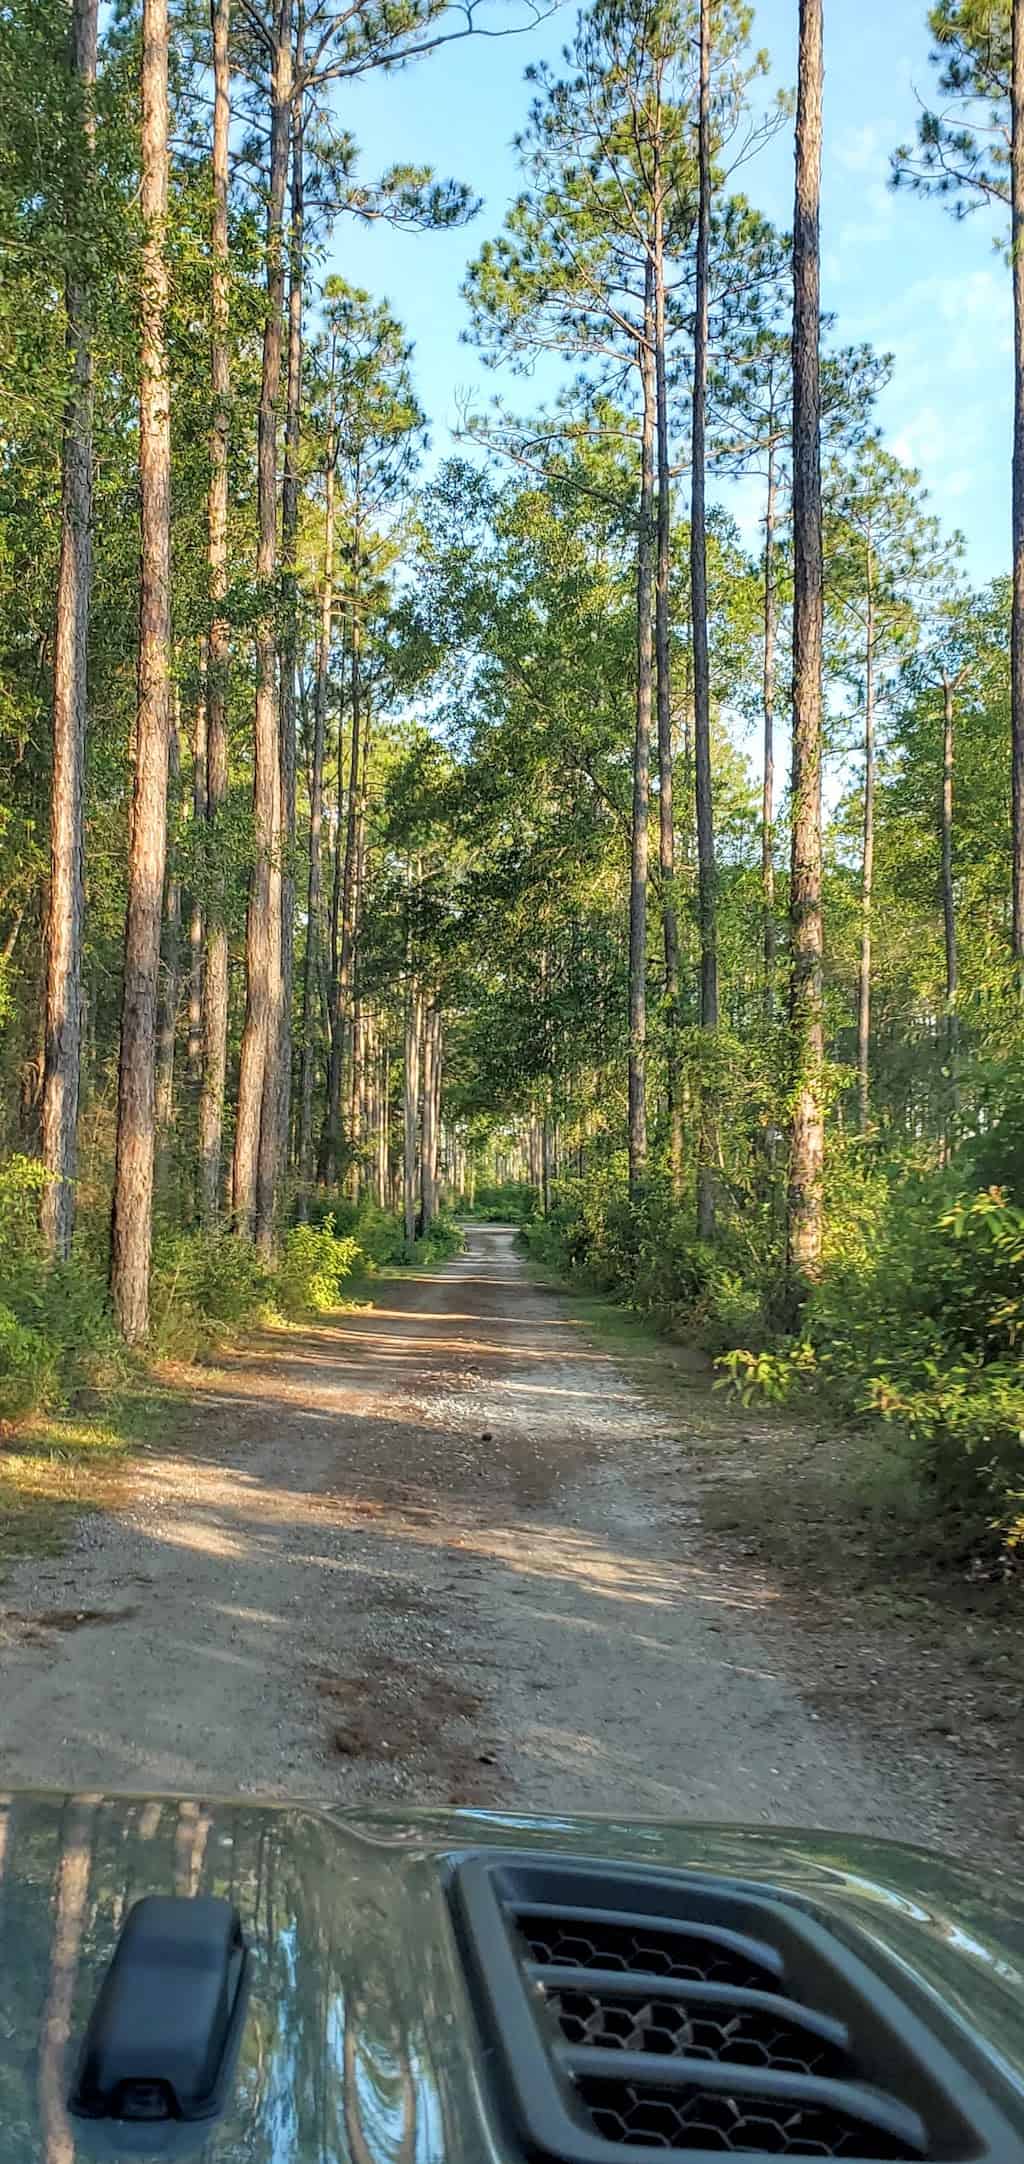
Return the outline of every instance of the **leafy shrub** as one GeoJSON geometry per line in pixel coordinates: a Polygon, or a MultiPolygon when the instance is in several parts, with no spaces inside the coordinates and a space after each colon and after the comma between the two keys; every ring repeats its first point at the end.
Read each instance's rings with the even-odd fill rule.
{"type": "Polygon", "coordinates": [[[38,1228],[39,1200],[49,1177],[38,1161],[15,1155],[0,1167],[0,1306],[8,1319],[4,1326],[2,1415],[13,1420],[66,1403],[71,1394],[85,1386],[112,1390],[124,1379],[129,1362],[110,1319],[105,1273],[100,1262],[85,1254],[52,1266],[42,1253],[38,1228]]]}
{"type": "Polygon", "coordinates": [[[401,1265],[429,1263],[459,1252],[463,1244],[463,1235],[455,1219],[446,1212],[441,1212],[425,1237],[407,1241],[402,1218],[367,1199],[355,1204],[346,1198],[324,1192],[311,1197],[309,1204],[309,1223],[315,1227],[330,1223],[335,1236],[351,1236],[356,1242],[366,1263],[379,1270],[401,1265]]]}
{"type": "Polygon", "coordinates": [[[39,1332],[21,1323],[7,1306],[0,1304],[0,1419],[16,1422],[45,1409],[57,1394],[56,1364],[53,1350],[39,1332]]]}
{"type": "Polygon", "coordinates": [[[221,1232],[176,1233],[160,1240],[155,1254],[151,1296],[152,1336],[158,1351],[186,1358],[235,1332],[254,1327],[272,1306],[273,1286],[271,1275],[250,1243],[221,1232]]]}
{"type": "Polygon", "coordinates": [[[360,1245],[354,1238],[336,1236],[333,1215],[329,1213],[319,1225],[303,1224],[292,1227],[286,1236],[283,1253],[274,1278],[275,1295],[284,1313],[295,1314],[305,1311],[324,1312],[338,1303],[342,1284],[352,1275],[361,1259],[360,1245]]]}
{"type": "Polygon", "coordinates": [[[522,1224],[535,1217],[539,1207],[538,1189],[530,1185],[514,1181],[477,1184],[472,1204],[460,1202],[460,1213],[479,1219],[522,1224]]]}
{"type": "Polygon", "coordinates": [[[874,1207],[874,1239],[833,1260],[804,1312],[802,1341],[759,1354],[735,1348],[718,1364],[747,1404],[757,1396],[780,1403],[811,1375],[852,1415],[874,1413],[899,1427],[913,1445],[919,1479],[943,1512],[958,1515],[976,1528],[1007,1529],[1018,1521],[1024,1486],[1024,1212],[997,1184],[978,1192],[955,1192],[946,1172],[893,1185],[884,1211],[874,1207]]]}

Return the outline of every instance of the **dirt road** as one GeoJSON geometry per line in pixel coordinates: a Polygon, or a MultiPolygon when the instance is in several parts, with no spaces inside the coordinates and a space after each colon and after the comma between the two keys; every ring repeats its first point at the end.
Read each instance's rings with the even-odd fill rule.
{"type": "Polygon", "coordinates": [[[730,1565],[702,1542],[681,1429],[661,1422],[552,1296],[529,1285],[507,1229],[474,1227],[466,1254],[428,1276],[382,1287],[379,1307],[259,1341],[201,1388],[173,1453],[145,1453],[119,1513],[85,1521],[64,1558],[18,1566],[0,1595],[0,1764],[4,1784],[30,1782],[490,1804],[546,1811],[587,1810],[836,1826],[965,1847],[956,1799],[923,1768],[882,1763],[866,1737],[816,1713],[802,1688],[806,1653],[773,1588],[752,1564],[730,1565]]]}

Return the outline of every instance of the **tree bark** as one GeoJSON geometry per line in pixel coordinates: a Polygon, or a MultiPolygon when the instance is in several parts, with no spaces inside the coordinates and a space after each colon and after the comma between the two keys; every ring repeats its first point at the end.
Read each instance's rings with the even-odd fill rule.
{"type": "Polygon", "coordinates": [[[819,1269],[822,1243],[823,1105],[824,1038],[822,973],[821,694],[823,610],[820,453],[820,268],[819,249],[823,0],[800,0],[800,16],[794,229],[793,418],[793,515],[794,535],[791,928],[790,1016],[792,1120],[787,1207],[787,1276],[790,1304],[795,1312],[819,1269]]]}
{"type": "Polygon", "coordinates": [[[291,129],[292,95],[291,0],[277,0],[271,94],[270,172],[266,237],[266,302],[257,444],[258,545],[256,570],[262,609],[256,632],[256,683],[253,796],[255,855],[248,906],[246,946],[247,994],[240,1063],[233,1173],[233,1207],[236,1229],[269,1256],[273,1243],[273,1220],[278,1153],[278,1055],[281,1015],[281,785],[280,722],[276,678],[277,648],[273,591],[277,570],[277,416],[283,344],[284,282],[283,218],[291,129]]]}
{"type": "Polygon", "coordinates": [[[652,609],[655,440],[654,285],[652,266],[648,259],[645,278],[644,320],[639,353],[642,395],[640,498],[637,552],[637,673],[632,812],[629,938],[628,1156],[630,1193],[636,1196],[645,1170],[647,1155],[646,1095],[646,960],[649,835],[648,829],[652,711],[653,641],[652,609]]]}
{"type": "Polygon", "coordinates": [[[1012,909],[1012,948],[1024,995],[1024,0],[1011,0],[1011,236],[1014,312],[1014,397],[1012,483],[1011,737],[1012,909]]]}
{"type": "MultiPolygon", "coordinates": [[[[690,558],[694,696],[694,759],[698,870],[698,900],[701,950],[700,1019],[702,1031],[715,1032],[719,1020],[717,964],[716,877],[711,764],[711,724],[707,613],[705,469],[706,398],[709,326],[710,144],[710,0],[700,0],[700,38],[698,156],[698,216],[696,252],[692,416],[690,558]]],[[[697,1228],[700,1239],[713,1239],[716,1214],[712,1098],[709,1079],[702,1077],[697,1182],[697,1228]]]]}
{"type": "Polygon", "coordinates": [[[959,1040],[958,989],[959,982],[957,936],[953,874],[953,826],[955,738],[954,683],[947,670],[943,675],[943,755],[940,812],[941,858],[941,879],[945,956],[945,1016],[946,1056],[949,1073],[950,1127],[956,1124],[959,1040]]]}
{"type": "Polygon", "coordinates": [[[367,846],[368,775],[371,731],[371,708],[361,697],[360,704],[363,708],[361,756],[358,783],[355,842],[355,867],[352,887],[348,1006],[351,1017],[349,1036],[349,1109],[347,1127],[350,1150],[351,1193],[354,1200],[358,1200],[362,1182],[361,1151],[364,1132],[363,1121],[364,1043],[359,960],[361,920],[365,897],[367,846]]]}
{"type": "Polygon", "coordinates": [[[665,972],[665,1002],[668,1156],[671,1191],[677,1202],[683,1195],[683,1143],[679,1048],[680,1004],[678,924],[676,915],[670,626],[671,492],[668,413],[664,231],[664,179],[659,126],[652,163],[655,384],[656,405],[657,513],[655,591],[655,637],[659,795],[659,863],[665,972]]]}
{"type": "Polygon", "coordinates": [[[174,1107],[174,1076],[178,1005],[181,920],[181,892],[177,869],[177,855],[172,826],[180,778],[180,745],[175,696],[172,692],[168,753],[168,787],[170,816],[166,856],[160,978],[156,1034],[156,1121],[158,1142],[172,1126],[174,1107]]]}
{"type": "Polygon", "coordinates": [[[315,1062],[314,1019],[320,938],[322,868],[323,776],[327,701],[334,597],[335,448],[333,407],[329,418],[325,481],[325,519],[319,631],[314,699],[314,728],[311,763],[306,945],[304,956],[299,1150],[300,1212],[306,1214],[306,1196],[314,1178],[313,1145],[313,1105],[315,1062]]]}
{"type": "Polygon", "coordinates": [[[154,1051],[165,855],[170,695],[170,404],[166,341],[168,282],[165,245],[168,181],[168,0],[143,0],[141,90],[142,118],[141,212],[144,226],[141,301],[139,468],[141,547],[136,753],[130,841],[111,1243],[111,1291],[118,1327],[129,1344],[142,1339],[148,1330],[154,1148],[154,1051]]]}
{"type": "Polygon", "coordinates": [[[297,92],[293,100],[291,156],[292,164],[289,251],[288,330],[285,443],[282,497],[282,567],[285,589],[283,633],[280,658],[280,741],[282,828],[281,923],[281,1008],[278,1065],[278,1161],[286,1169],[289,1158],[292,1082],[292,999],[294,967],[297,659],[298,639],[296,565],[299,503],[299,461],[301,437],[304,263],[304,100],[302,84],[304,61],[304,0],[297,0],[294,69],[297,92]]]}
{"type": "Polygon", "coordinates": [[[351,1013],[356,931],[357,880],[360,834],[360,813],[363,790],[363,732],[359,574],[359,544],[357,524],[353,586],[350,667],[351,724],[348,797],[344,853],[341,880],[336,1012],[336,1047],[332,1065],[335,1093],[330,1116],[339,1143],[343,1139],[341,1110],[344,1094],[346,1052],[350,1050],[352,1017],[351,1013]]]}
{"type": "Polygon", "coordinates": [[[376,1201],[381,1208],[387,1207],[390,1146],[389,1046],[387,1014],[385,1010],[381,1017],[381,1033],[379,1049],[379,1122],[376,1167],[376,1201]]]}
{"type": "MultiPolygon", "coordinates": [[[[343,1054],[343,1029],[339,997],[340,949],[343,877],[345,856],[342,836],[346,799],[345,783],[344,698],[338,703],[336,815],[332,861],[332,884],[330,918],[330,966],[327,1003],[328,1011],[329,1044],[325,1112],[319,1155],[319,1179],[326,1185],[334,1185],[338,1177],[340,1144],[340,1118],[343,1054]]],[[[348,788],[350,793],[354,782],[350,763],[348,788]]]]}
{"type": "Polygon", "coordinates": [[[422,1017],[422,1046],[421,1061],[422,1093],[421,1190],[420,1229],[423,1235],[429,1232],[436,1214],[435,1157],[436,1140],[435,1057],[436,1053],[435,1010],[431,1003],[425,1007],[422,1017]]]}
{"type": "MultiPolygon", "coordinates": [[[[193,1092],[201,1082],[202,1060],[203,937],[204,929],[203,912],[199,896],[193,895],[189,918],[189,954],[190,958],[187,1053],[189,1077],[193,1092]]],[[[207,764],[207,724],[205,690],[205,659],[204,655],[203,686],[196,707],[193,752],[192,819],[194,838],[204,835],[206,822],[207,764]]]]}
{"type": "Polygon", "coordinates": [[[774,733],[777,615],[774,560],[777,495],[775,417],[773,410],[769,417],[769,427],[764,562],[763,631],[763,749],[761,867],[762,893],[763,1007],[766,1021],[773,1016],[776,943],[774,910],[775,900],[774,855],[774,733]]]}
{"type": "MultiPolygon", "coordinates": [[[[212,618],[207,647],[206,700],[207,767],[206,800],[208,857],[214,857],[220,842],[220,822],[228,784],[227,695],[230,652],[228,627],[221,611],[227,589],[228,464],[230,413],[228,188],[230,116],[230,0],[212,0],[214,103],[212,163],[213,206],[211,229],[212,297],[210,475],[208,502],[208,568],[212,618]]],[[[219,1214],[227,1051],[229,977],[227,928],[222,890],[218,908],[210,907],[202,1001],[203,1072],[199,1119],[200,1207],[203,1223],[211,1226],[219,1214]]]]}
{"type": "MultiPolygon", "coordinates": [[[[52,1259],[67,1259],[72,1243],[82,1028],[83,852],[84,784],[88,703],[87,664],[91,579],[93,373],[89,295],[78,268],[69,266],[66,283],[66,344],[72,379],[65,417],[62,453],[61,532],[54,642],[50,878],[46,931],[45,1034],[41,1124],[42,1160],[50,1176],[41,1198],[41,1228],[44,1245],[52,1259]]],[[[98,0],[73,0],[70,56],[82,99],[83,167],[80,194],[85,195],[95,136],[93,97],[97,68],[98,0]]],[[[73,266],[78,199],[69,208],[68,226],[73,266]]]]}
{"type": "Polygon", "coordinates": [[[420,1091],[420,1052],[422,1028],[422,999],[419,984],[414,974],[410,973],[407,984],[405,1030],[404,1067],[403,1206],[405,1240],[412,1242],[416,1235],[417,1193],[417,1150],[420,1091]]]}
{"type": "Polygon", "coordinates": [[[861,937],[859,969],[857,1038],[859,1131],[863,1137],[868,1132],[870,1113],[870,1055],[875,776],[874,613],[874,580],[873,549],[869,539],[867,550],[866,588],[864,775],[861,894],[861,937]]]}

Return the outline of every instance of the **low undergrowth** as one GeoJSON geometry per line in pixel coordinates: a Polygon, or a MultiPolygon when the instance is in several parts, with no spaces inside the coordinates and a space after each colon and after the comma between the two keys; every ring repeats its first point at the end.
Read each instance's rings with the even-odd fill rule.
{"type": "Polygon", "coordinates": [[[1024,1557],[1024,1113],[1011,1092],[1001,1114],[946,1167],[891,1165],[852,1150],[833,1154],[824,1268],[792,1334],[779,1329],[777,1318],[781,1261],[778,1212],[770,1195],[746,1197],[741,1211],[722,1198],[714,1247],[695,1238],[692,1206],[677,1204],[656,1179],[637,1198],[629,1198],[622,1166],[558,1185],[548,1217],[527,1220],[523,1236],[529,1252],[564,1276],[634,1310],[671,1338],[690,1338],[717,1360],[720,1387],[743,1405],[801,1409],[847,1434],[844,1509],[862,1497],[868,1510],[895,1485],[911,1517],[928,1529],[930,1546],[956,1563],[966,1555],[1015,1576],[1024,1557]]]}
{"type": "Polygon", "coordinates": [[[225,1233],[156,1228],[153,1257],[150,1338],[143,1352],[129,1353],[115,1331],[107,1295],[105,1228],[82,1219],[73,1260],[54,1266],[43,1257],[38,1234],[39,1201],[45,1175],[37,1161],[16,1156],[0,1168],[0,1557],[60,1546],[64,1524],[109,1496],[120,1460],[146,1430],[156,1403],[165,1435],[183,1399],[167,1392],[154,1399],[154,1377],[163,1361],[183,1365],[207,1358],[259,1326],[321,1315],[351,1299],[369,1298],[368,1280],[390,1268],[430,1265],[459,1250],[462,1235],[449,1216],[440,1217],[425,1238],[407,1242],[399,1219],[373,1206],[320,1197],[308,1222],[290,1225],[282,1235],[275,1264],[268,1266],[250,1244],[225,1233]]]}

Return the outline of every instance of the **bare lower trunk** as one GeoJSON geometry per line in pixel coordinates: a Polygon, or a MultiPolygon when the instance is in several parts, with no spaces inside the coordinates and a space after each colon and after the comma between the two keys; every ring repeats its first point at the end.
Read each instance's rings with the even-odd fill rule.
{"type": "Polygon", "coordinates": [[[387,1034],[387,1014],[382,1016],[379,1052],[379,1120],[375,1193],[376,1200],[381,1209],[387,1206],[390,1144],[389,1049],[387,1034]]]}
{"type": "MultiPolygon", "coordinates": [[[[206,803],[209,870],[214,871],[220,839],[219,827],[228,783],[227,700],[230,634],[220,610],[227,591],[228,452],[230,418],[228,167],[230,122],[229,0],[212,0],[214,79],[214,115],[212,163],[213,207],[211,231],[212,295],[210,477],[208,504],[208,568],[213,617],[207,647],[207,764],[206,803]]],[[[229,999],[228,947],[223,880],[219,880],[218,906],[210,908],[202,999],[202,1084],[199,1119],[200,1206],[203,1222],[210,1226],[219,1215],[229,999]]]]}
{"type": "Polygon", "coordinates": [[[343,862],[341,866],[335,1044],[332,1071],[336,1095],[329,1115],[340,1142],[342,1126],[341,1109],[344,1096],[345,1057],[351,1034],[351,1007],[355,957],[357,886],[363,758],[363,732],[360,605],[358,587],[358,545],[357,541],[357,567],[354,587],[350,666],[351,727],[348,798],[343,862]]]}
{"type": "MultiPolygon", "coordinates": [[[[187,1054],[189,1079],[194,1093],[201,1081],[202,1057],[203,935],[204,927],[202,906],[196,894],[192,899],[189,920],[189,986],[187,1054]]],[[[194,841],[206,833],[207,743],[204,655],[203,686],[196,707],[193,752],[192,822],[194,841]]]]}
{"type": "Polygon", "coordinates": [[[655,594],[655,637],[659,787],[659,863],[665,970],[665,1018],[669,1178],[674,1199],[681,1200],[683,1179],[683,1144],[679,1046],[680,1009],[679,948],[675,890],[675,854],[670,636],[671,496],[667,377],[664,236],[664,183],[659,136],[654,160],[654,312],[657,472],[657,524],[655,594]]]}
{"type": "Polygon", "coordinates": [[[870,1057],[875,774],[874,641],[873,551],[869,542],[867,561],[867,615],[865,661],[864,792],[862,844],[861,903],[861,937],[859,969],[857,1042],[859,1131],[863,1137],[868,1131],[870,1115],[870,1057]]]}
{"type": "MultiPolygon", "coordinates": [[[[156,1119],[158,1143],[172,1126],[174,1109],[174,1078],[179,985],[181,918],[181,892],[177,869],[177,853],[171,823],[166,852],[165,893],[156,1040],[156,1119]]],[[[175,697],[172,692],[172,713],[168,749],[168,787],[172,822],[176,807],[180,776],[180,746],[175,697]]]]}
{"type": "Polygon", "coordinates": [[[144,228],[142,277],[139,478],[141,538],[140,613],[135,772],[131,822],[111,1244],[111,1294],[120,1331],[129,1343],[144,1338],[148,1327],[154,1145],[154,1051],[166,837],[166,810],[170,700],[170,404],[165,332],[168,288],[165,242],[168,176],[168,0],[142,0],[142,172],[140,204],[144,228]]]}
{"type": "Polygon", "coordinates": [[[302,408],[302,362],[304,258],[304,110],[301,84],[304,61],[304,0],[296,0],[295,77],[299,87],[292,114],[292,168],[285,449],[282,497],[282,565],[285,587],[285,618],[280,660],[280,730],[282,850],[281,905],[281,1007],[278,1058],[278,1157],[281,1167],[288,1168],[292,1086],[292,1000],[294,961],[296,786],[297,632],[296,556],[299,501],[299,463],[302,408]]]}
{"type": "Polygon", "coordinates": [[[1012,95],[1011,118],[1012,263],[1014,308],[1014,402],[1012,478],[1011,716],[1012,944],[1024,995],[1024,0],[1011,0],[1012,95]]]}
{"type": "Polygon", "coordinates": [[[435,1212],[441,1208],[440,1173],[441,1139],[442,1135],[441,1114],[444,1056],[443,1018],[439,1004],[435,1007],[433,1019],[434,1038],[432,1143],[432,1173],[435,1207],[435,1212]]]}
{"type": "Polygon", "coordinates": [[[420,1229],[424,1235],[429,1232],[436,1214],[435,1164],[435,1125],[436,1106],[434,1084],[434,1069],[436,1046],[434,1023],[435,1011],[432,1005],[426,1007],[422,1019],[422,1042],[421,1063],[422,1097],[421,1189],[420,1229]]]}
{"type": "MultiPolygon", "coordinates": [[[[705,446],[709,303],[710,165],[710,0],[701,0],[698,157],[699,189],[696,265],[692,416],[690,565],[694,695],[694,754],[701,968],[700,977],[700,1021],[703,1031],[713,1033],[718,1027],[716,876],[711,767],[711,725],[707,614],[705,446]]],[[[700,1239],[713,1238],[716,1214],[713,1091],[707,1077],[702,1078],[697,1185],[697,1226],[700,1239]]]]}
{"type": "MultiPolygon", "coordinates": [[[[308,1190],[313,1180],[313,1106],[315,1062],[315,1037],[314,1016],[320,944],[322,866],[323,778],[328,682],[333,618],[335,469],[332,415],[329,433],[325,483],[325,523],[319,635],[314,696],[313,737],[310,776],[310,804],[307,888],[307,919],[303,982],[302,1047],[300,1094],[299,1172],[301,1190],[308,1190]]],[[[300,1208],[305,1211],[304,1195],[300,1194],[300,1208]]]]}
{"type": "Polygon", "coordinates": [[[363,720],[355,837],[355,867],[351,905],[351,953],[349,967],[349,1005],[351,1013],[348,1135],[351,1154],[351,1187],[353,1198],[357,1200],[361,1189],[361,1155],[363,1136],[363,1095],[365,1050],[359,967],[360,931],[367,875],[367,833],[368,773],[372,711],[367,703],[363,720]]]}
{"type": "Polygon", "coordinates": [[[652,629],[654,456],[656,395],[653,350],[654,301],[652,268],[648,261],[645,283],[644,327],[640,347],[642,398],[640,502],[637,550],[637,674],[632,813],[629,938],[628,1156],[630,1193],[637,1194],[647,1157],[646,1097],[646,953],[649,834],[648,829],[652,711],[653,638],[652,629]]]}
{"type": "Polygon", "coordinates": [[[769,416],[768,468],[765,525],[763,613],[763,757],[761,859],[763,982],[763,1004],[766,1021],[773,1018],[776,941],[774,912],[775,900],[774,855],[774,735],[777,611],[775,580],[775,535],[777,495],[775,417],[773,410],[769,416]]]}
{"type": "Polygon", "coordinates": [[[822,976],[821,685],[823,612],[820,461],[820,277],[819,244],[822,68],[822,0],[800,0],[800,27],[794,231],[793,438],[794,609],[793,630],[792,854],[790,893],[791,965],[790,1006],[792,1119],[787,1210],[787,1254],[790,1303],[795,1310],[819,1270],[822,1244],[823,1104],[824,1037],[822,976]]]}
{"type": "Polygon", "coordinates": [[[277,416],[283,341],[284,263],[282,226],[289,151],[292,99],[291,0],[279,0],[275,29],[266,250],[266,306],[258,425],[257,476],[259,533],[256,571],[263,612],[257,625],[253,792],[255,857],[250,887],[246,941],[247,1003],[241,1050],[233,1173],[233,1206],[236,1229],[245,1237],[255,1236],[262,1253],[271,1251],[278,1150],[278,1056],[281,1015],[281,787],[280,724],[276,678],[276,643],[272,596],[277,570],[277,416]]]}
{"type": "Polygon", "coordinates": [[[420,1055],[422,1028],[422,998],[418,982],[414,976],[409,979],[406,1001],[404,1069],[403,1211],[405,1239],[411,1242],[416,1236],[417,1194],[418,1121],[420,1090],[420,1055]]]}
{"type": "MultiPolygon", "coordinates": [[[[343,1025],[339,1001],[340,950],[343,880],[345,853],[343,837],[346,797],[345,781],[344,706],[339,707],[337,738],[337,760],[336,813],[332,859],[330,926],[330,968],[327,999],[329,1043],[325,1115],[320,1148],[319,1176],[322,1182],[332,1186],[338,1178],[340,1143],[340,1116],[343,1057],[343,1025]]],[[[349,791],[353,785],[350,765],[349,791]]]]}
{"type": "MultiPolygon", "coordinates": [[[[65,415],[62,457],[61,535],[54,637],[53,724],[49,894],[45,939],[46,969],[44,1058],[41,1123],[42,1160],[49,1177],[41,1201],[41,1229],[45,1248],[53,1259],[67,1259],[72,1243],[82,1028],[83,848],[84,773],[87,725],[87,661],[91,574],[93,379],[88,292],[74,265],[74,210],[68,218],[72,265],[66,280],[67,349],[72,371],[72,386],[65,415]]],[[[83,193],[94,140],[93,98],[98,40],[98,0],[73,0],[70,58],[82,95],[83,193]]]]}
{"type": "Polygon", "coordinates": [[[948,1072],[948,1092],[950,1105],[949,1140],[952,1144],[957,1114],[959,1041],[957,933],[953,876],[953,830],[955,741],[954,684],[947,671],[943,678],[943,757],[940,814],[941,854],[941,877],[945,957],[945,1049],[948,1072]]]}

